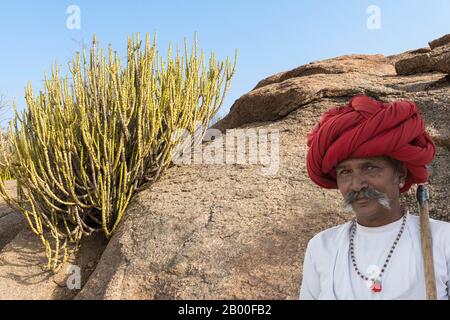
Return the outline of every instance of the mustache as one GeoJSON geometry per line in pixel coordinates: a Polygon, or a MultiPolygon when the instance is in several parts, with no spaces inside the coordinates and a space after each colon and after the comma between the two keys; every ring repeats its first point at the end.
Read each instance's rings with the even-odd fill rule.
{"type": "Polygon", "coordinates": [[[349,212],[353,211],[352,204],[357,199],[362,197],[376,200],[382,206],[390,210],[390,202],[388,196],[384,193],[377,190],[371,187],[369,187],[359,190],[361,191],[352,191],[347,194],[344,198],[343,203],[344,208],[349,212]]]}

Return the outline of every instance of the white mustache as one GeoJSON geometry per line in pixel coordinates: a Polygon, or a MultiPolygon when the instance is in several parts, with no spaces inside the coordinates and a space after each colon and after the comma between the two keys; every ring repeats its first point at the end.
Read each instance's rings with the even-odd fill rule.
{"type": "Polygon", "coordinates": [[[348,212],[353,212],[353,210],[352,203],[359,198],[363,197],[365,198],[377,200],[378,203],[382,206],[389,210],[391,209],[390,204],[390,202],[388,196],[384,193],[372,188],[367,188],[357,192],[353,191],[346,195],[343,202],[344,209],[348,212]]]}

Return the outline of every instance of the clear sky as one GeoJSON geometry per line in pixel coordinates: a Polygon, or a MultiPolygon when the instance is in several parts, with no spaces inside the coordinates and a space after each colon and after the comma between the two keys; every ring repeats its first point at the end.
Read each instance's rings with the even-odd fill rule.
{"type": "MultiPolygon", "coordinates": [[[[104,48],[110,43],[119,52],[125,53],[127,36],[135,32],[157,34],[157,45],[161,54],[165,54],[169,43],[182,46],[185,37],[191,45],[197,31],[199,49],[205,49],[205,58],[209,58],[209,52],[214,52],[218,59],[233,58],[235,47],[239,52],[236,73],[227,97],[219,114],[225,116],[234,101],[254,87],[261,79],[276,73],[289,70],[312,61],[353,53],[388,55],[427,46],[427,42],[450,32],[450,1],[446,0],[379,0],[328,1],[272,0],[208,1],[204,0],[116,1],[84,0],[10,1],[2,0],[0,4],[0,93],[5,94],[9,101],[16,100],[19,109],[24,108],[24,86],[31,80],[36,91],[43,86],[44,71],[49,71],[55,62],[65,67],[67,63],[84,44],[89,46],[93,33],[97,34],[100,43],[104,48]],[[66,11],[71,4],[80,7],[80,29],[68,29],[66,23],[70,15],[66,11]],[[375,13],[367,9],[373,4],[379,8],[379,28],[369,28],[367,23],[375,13]]],[[[8,111],[1,116],[6,119],[12,114],[8,111]]]]}

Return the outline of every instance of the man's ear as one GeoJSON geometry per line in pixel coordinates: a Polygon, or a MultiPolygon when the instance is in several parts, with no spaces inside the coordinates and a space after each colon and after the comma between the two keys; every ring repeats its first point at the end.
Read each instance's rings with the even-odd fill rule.
{"type": "Polygon", "coordinates": [[[403,164],[402,164],[397,173],[398,175],[398,179],[400,184],[404,185],[405,182],[407,178],[407,169],[405,165],[403,164]]]}
{"type": "Polygon", "coordinates": [[[402,167],[403,173],[402,171],[403,175],[402,176],[405,181],[407,178],[408,171],[405,165],[403,164],[402,163],[402,167]]]}

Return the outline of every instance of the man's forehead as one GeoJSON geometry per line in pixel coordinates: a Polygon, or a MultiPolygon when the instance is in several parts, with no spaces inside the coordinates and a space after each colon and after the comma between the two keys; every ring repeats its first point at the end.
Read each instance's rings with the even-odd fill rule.
{"type": "Polygon", "coordinates": [[[380,156],[376,157],[372,157],[360,158],[350,158],[343,161],[337,164],[335,168],[344,167],[348,165],[354,164],[356,165],[369,162],[381,162],[385,161],[384,157],[380,156]]]}

